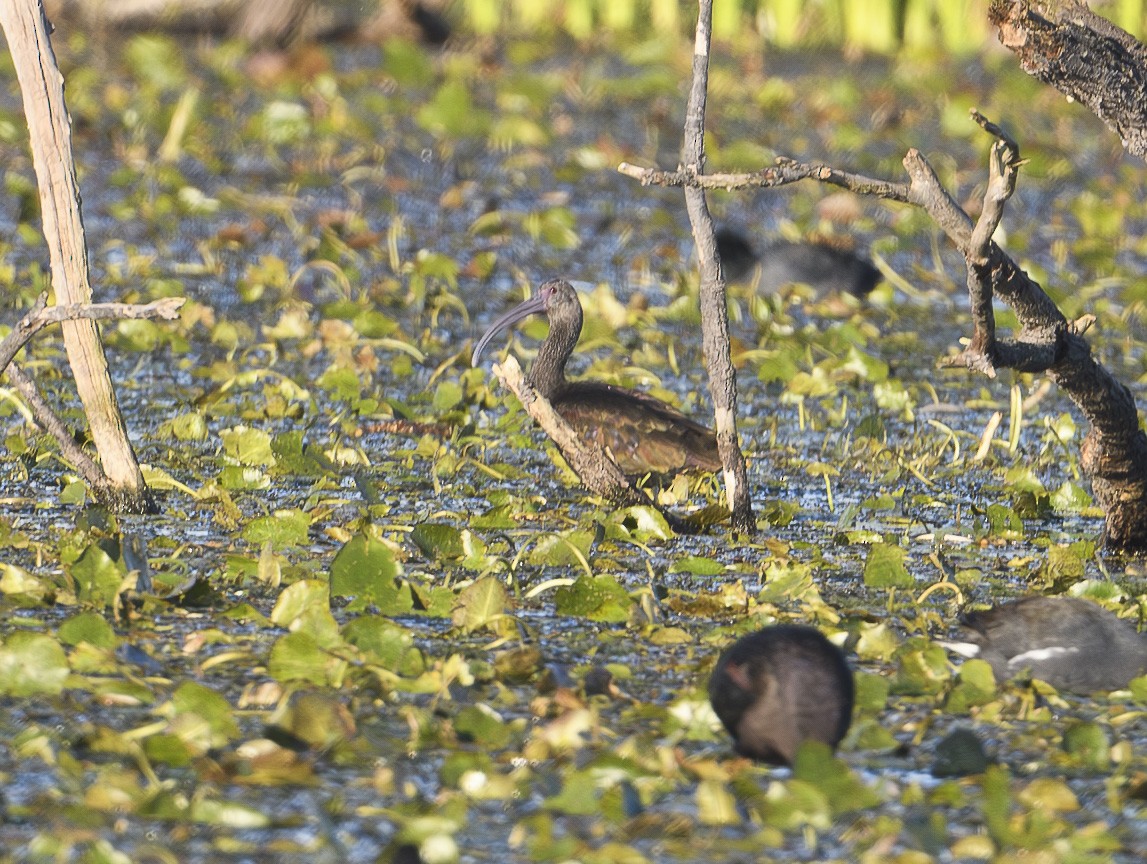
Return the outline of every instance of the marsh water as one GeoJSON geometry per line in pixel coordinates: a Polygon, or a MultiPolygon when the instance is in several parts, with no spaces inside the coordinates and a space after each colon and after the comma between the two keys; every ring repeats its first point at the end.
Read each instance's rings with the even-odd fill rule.
{"type": "MultiPolygon", "coordinates": [[[[742,431],[760,531],[674,536],[649,511],[616,512],[585,494],[488,368],[469,369],[470,346],[486,325],[543,279],[564,275],[582,289],[587,324],[570,372],[648,389],[701,419],[708,416],[691,234],[679,190],[642,187],[614,170],[619,162],[675,167],[690,59],[685,42],[579,45],[554,39],[475,43],[437,54],[416,46],[322,47],[282,58],[248,58],[234,45],[149,35],[95,41],[64,32],[55,38],[65,74],[96,299],[190,298],[179,323],[105,326],[109,355],[132,438],[158,489],[159,516],[114,518],[90,506],[49,442],[4,401],[2,624],[11,667],[16,634],[45,633],[60,643],[67,680],[52,692],[6,678],[0,702],[0,860],[401,861],[416,846],[425,861],[965,860],[1140,860],[1146,850],[1144,688],[1084,699],[1021,683],[979,693],[938,645],[961,609],[1031,592],[1086,594],[1136,622],[1147,606],[1143,567],[1101,554],[1101,522],[1078,466],[1082,419],[1038,377],[1004,374],[994,381],[935,367],[968,332],[962,263],[921,212],[808,184],[768,192],[712,194],[713,215],[763,248],[773,239],[828,239],[876,260],[886,279],[867,302],[838,302],[801,287],[762,297],[750,281],[729,288],[742,431]],[[714,657],[735,634],[776,620],[812,622],[846,645],[858,675],[859,707],[837,762],[774,770],[738,760],[706,707],[704,685],[714,657]],[[932,775],[937,743],[958,726],[975,732],[995,765],[964,780],[932,775]],[[101,604],[92,572],[138,572],[140,546],[154,585],[145,598],[101,604]],[[585,696],[579,684],[591,666],[608,666],[619,688],[611,697],[585,696]],[[66,627],[93,612],[114,626],[93,644],[66,627]],[[408,600],[338,589],[361,575],[408,600]],[[474,588],[497,613],[474,618],[474,588]]],[[[1008,55],[857,60],[834,53],[781,54],[747,43],[715,50],[708,113],[710,170],[754,170],[781,154],[899,180],[907,148],[924,151],[956,199],[973,210],[986,175],[988,140],[967,115],[974,106],[1010,129],[1028,159],[1000,239],[1070,315],[1097,314],[1093,349],[1142,399],[1144,270],[1142,171],[1093,117],[1022,74],[1008,55]]],[[[14,318],[47,284],[18,87],[7,66],[0,129],[7,194],[0,209],[0,269],[14,318]]],[[[26,365],[78,423],[61,345],[51,336],[35,343],[26,365]]],[[[720,501],[717,481],[677,482],[661,500],[682,512],[720,501]]],[[[505,342],[526,362],[546,330],[536,321],[505,342]]]]}

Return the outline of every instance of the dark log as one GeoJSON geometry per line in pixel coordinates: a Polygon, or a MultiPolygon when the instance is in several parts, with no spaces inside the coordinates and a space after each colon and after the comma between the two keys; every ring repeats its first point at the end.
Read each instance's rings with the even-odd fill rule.
{"type": "Polygon", "coordinates": [[[1001,43],[1015,53],[1025,71],[1089,108],[1120,137],[1125,150],[1141,158],[1147,157],[1147,48],[1130,34],[1090,10],[1085,4],[1071,0],[1032,3],[1025,0],[993,0],[989,10],[989,20],[998,28],[1001,43]]]}

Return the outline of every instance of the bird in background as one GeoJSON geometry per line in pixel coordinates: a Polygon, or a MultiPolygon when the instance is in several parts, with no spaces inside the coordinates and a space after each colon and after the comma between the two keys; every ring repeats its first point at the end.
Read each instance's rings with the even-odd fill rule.
{"type": "Polygon", "coordinates": [[[1080,598],[1037,595],[1003,603],[988,609],[969,612],[962,616],[958,639],[939,641],[948,649],[966,658],[981,658],[989,663],[997,680],[1003,682],[1026,672],[1060,690],[1084,694],[1124,688],[1134,678],[1147,673],[1147,633],[1139,633],[1132,624],[1097,604],[1080,598]]]}
{"type": "Polygon", "coordinates": [[[742,282],[759,266],[758,286],[766,293],[775,293],[792,284],[806,284],[817,290],[818,294],[850,294],[859,298],[867,296],[881,280],[880,271],[870,262],[852,253],[823,243],[778,241],[758,252],[744,235],[733,229],[724,226],[716,232],[717,249],[727,282],[742,282]]]}

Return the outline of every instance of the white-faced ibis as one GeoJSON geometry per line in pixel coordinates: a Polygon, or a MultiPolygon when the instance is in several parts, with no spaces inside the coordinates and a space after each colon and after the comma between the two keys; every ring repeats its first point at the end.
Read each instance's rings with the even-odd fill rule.
{"type": "Polygon", "coordinates": [[[961,641],[944,641],[944,646],[965,657],[977,657],[988,661],[998,681],[1005,681],[1025,671],[1061,690],[1080,693],[1124,688],[1132,678],[1147,673],[1147,634],[1139,634],[1132,624],[1096,604],[1080,598],[1033,596],[1005,603],[990,609],[971,612],[962,617],[961,641]]]}
{"type": "Polygon", "coordinates": [[[580,335],[584,315],[576,291],[568,281],[557,279],[542,283],[532,297],[498,318],[476,344],[471,361],[476,366],[483,349],[499,331],[531,315],[545,312],[551,326],[526,379],[584,440],[592,440],[610,452],[624,473],[631,476],[660,475],[692,470],[717,471],[721,466],[714,432],[646,393],[596,381],[567,381],[565,367],[580,335]]]}
{"type": "Polygon", "coordinates": [[[738,754],[773,763],[791,763],[802,741],[816,739],[834,748],[845,735],[851,722],[854,693],[853,677],[842,651],[815,629],[804,625],[779,625],[767,627],[742,637],[721,656],[709,682],[709,696],[713,709],[734,739],[738,754]]]}
{"type": "Polygon", "coordinates": [[[808,284],[822,294],[851,294],[859,298],[868,295],[881,279],[881,274],[874,265],[850,252],[820,243],[795,243],[784,241],[776,242],[759,254],[744,236],[730,228],[721,228],[716,232],[717,248],[727,282],[741,281],[750,274],[755,266],[760,265],[759,288],[772,294],[792,284],[808,284]]]}

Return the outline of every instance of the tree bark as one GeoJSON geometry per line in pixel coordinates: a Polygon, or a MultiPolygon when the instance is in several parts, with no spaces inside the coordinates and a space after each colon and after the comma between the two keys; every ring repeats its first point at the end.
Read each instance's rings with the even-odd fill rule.
{"type": "MultiPolygon", "coordinates": [[[[736,424],[737,402],[736,374],[732,364],[728,329],[726,285],[716,246],[715,232],[704,189],[688,184],[683,191],[697,251],[700,274],[700,308],[702,323],[703,351],[707,367],[710,393],[714,406],[716,436],[724,471],[725,488],[734,529],[743,532],[755,532],[755,524],[744,456],[740,448],[736,424]]],[[[685,118],[682,158],[684,172],[696,176],[704,173],[704,130],[713,0],[699,0],[692,70],[692,81],[685,118]]]]}
{"type": "Polygon", "coordinates": [[[989,10],[989,19],[998,29],[1001,43],[1016,54],[1024,71],[1088,107],[1119,136],[1126,150],[1139,158],[1147,158],[1147,48],[1130,34],[1090,10],[1085,4],[1071,0],[1032,3],[1027,0],[993,0],[989,10]]]}
{"type": "MultiPolygon", "coordinates": [[[[78,186],[72,155],[70,122],[64,101],[63,82],[48,36],[48,29],[40,0],[5,0],[0,3],[0,25],[4,30],[24,100],[43,217],[43,228],[49,251],[53,287],[59,304],[89,303],[92,299],[78,186]]],[[[133,451],[115,397],[96,323],[86,318],[62,323],[65,345],[77,387],[109,486],[96,491],[108,506],[124,511],[145,512],[154,509],[133,451]]]]}

